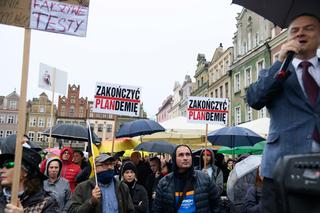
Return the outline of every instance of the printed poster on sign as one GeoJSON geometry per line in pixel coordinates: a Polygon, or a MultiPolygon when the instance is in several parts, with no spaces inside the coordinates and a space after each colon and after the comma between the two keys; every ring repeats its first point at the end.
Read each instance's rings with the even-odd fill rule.
{"type": "Polygon", "coordinates": [[[140,106],[141,102],[140,100],[141,90],[139,87],[123,85],[103,83],[101,82],[96,82],[94,101],[93,112],[100,113],[106,113],[110,114],[130,116],[134,117],[138,117],[140,113],[140,106]]]}
{"type": "Polygon", "coordinates": [[[188,106],[187,111],[188,121],[191,122],[197,123],[212,124],[218,124],[227,125],[228,121],[228,99],[224,98],[218,98],[198,97],[194,97],[190,96],[188,99],[188,106]]]}
{"type": "Polygon", "coordinates": [[[65,0],[61,1],[57,0],[32,0],[31,4],[30,21],[30,28],[50,32],[84,37],[86,36],[89,8],[89,0],[65,0]]]}

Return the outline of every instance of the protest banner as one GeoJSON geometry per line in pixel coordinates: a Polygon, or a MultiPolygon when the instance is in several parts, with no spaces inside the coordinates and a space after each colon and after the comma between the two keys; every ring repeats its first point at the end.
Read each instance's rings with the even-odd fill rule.
{"type": "Polygon", "coordinates": [[[141,103],[140,98],[141,90],[139,87],[111,84],[96,82],[94,101],[93,112],[100,113],[104,113],[129,116],[138,117],[140,112],[140,107],[141,103]]]}
{"type": "Polygon", "coordinates": [[[0,23],[10,25],[21,27],[25,27],[25,28],[29,26],[30,14],[30,4],[31,0],[0,0],[0,23]]]}
{"type": "Polygon", "coordinates": [[[63,71],[59,70],[55,68],[42,63],[40,63],[39,74],[38,86],[41,88],[52,91],[53,87],[55,87],[54,88],[53,92],[57,92],[62,94],[64,95],[66,94],[67,82],[67,73],[63,71]]]}
{"type": "Polygon", "coordinates": [[[190,96],[188,99],[188,104],[187,113],[188,121],[193,122],[209,124],[212,123],[216,123],[224,125],[227,125],[228,121],[228,99],[222,98],[218,98],[198,97],[194,97],[190,96]]]}
{"type": "Polygon", "coordinates": [[[73,1],[69,0],[67,1],[45,0],[32,0],[31,6],[30,17],[30,28],[49,32],[79,36],[85,37],[86,35],[87,26],[89,9],[89,1],[73,1]],[[81,2],[86,2],[85,4],[81,2]],[[77,4],[74,2],[78,2],[77,4]]]}

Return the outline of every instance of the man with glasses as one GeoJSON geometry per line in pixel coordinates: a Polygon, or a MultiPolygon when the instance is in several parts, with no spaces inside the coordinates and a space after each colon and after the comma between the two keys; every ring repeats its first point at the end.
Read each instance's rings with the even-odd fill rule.
{"type": "Polygon", "coordinates": [[[214,182],[210,178],[208,175],[200,171],[194,170],[192,158],[192,151],[187,145],[179,145],[174,152],[172,157],[173,169],[173,173],[171,173],[161,179],[158,185],[153,206],[153,212],[157,213],[186,212],[206,212],[219,213],[220,197],[218,189],[214,182]]]}
{"type": "Polygon", "coordinates": [[[86,181],[81,183],[77,186],[75,191],[71,198],[70,207],[68,212],[77,212],[110,213],[127,213],[134,212],[134,208],[130,194],[129,190],[126,184],[117,180],[114,176],[114,168],[115,162],[114,158],[108,155],[109,154],[101,153],[95,160],[96,168],[96,172],[98,183],[96,184],[94,177],[86,181]]]}

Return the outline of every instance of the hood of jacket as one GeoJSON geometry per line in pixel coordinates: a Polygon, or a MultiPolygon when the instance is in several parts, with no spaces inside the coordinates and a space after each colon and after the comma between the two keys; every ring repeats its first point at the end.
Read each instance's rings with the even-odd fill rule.
{"type": "Polygon", "coordinates": [[[211,159],[209,163],[211,166],[215,165],[215,155],[212,149],[203,149],[200,154],[199,164],[199,168],[200,170],[203,169],[204,166],[203,155],[205,155],[204,151],[207,150],[211,153],[211,159]]]}
{"type": "Polygon", "coordinates": [[[49,164],[53,161],[57,161],[59,163],[59,167],[58,178],[60,177],[62,168],[62,162],[59,158],[55,157],[47,159],[46,164],[45,170],[44,174],[49,177],[49,171],[48,173],[49,164]]]}
{"type": "Polygon", "coordinates": [[[60,155],[60,159],[63,163],[65,162],[72,163],[73,153],[73,149],[70,147],[63,147],[61,150],[60,155]],[[62,156],[65,151],[68,151],[69,153],[69,158],[68,160],[64,160],[63,161],[62,156]]]}
{"type": "MultiPolygon", "coordinates": [[[[187,147],[190,151],[190,152],[192,156],[192,150],[186,145],[185,145],[181,144],[183,145],[178,145],[175,149],[172,155],[172,166],[174,174],[177,174],[178,172],[178,168],[176,162],[176,152],[179,147],[183,146],[187,147]]],[[[189,172],[192,173],[193,173],[194,169],[193,160],[192,158],[192,164],[190,168],[189,167],[189,172]]]]}

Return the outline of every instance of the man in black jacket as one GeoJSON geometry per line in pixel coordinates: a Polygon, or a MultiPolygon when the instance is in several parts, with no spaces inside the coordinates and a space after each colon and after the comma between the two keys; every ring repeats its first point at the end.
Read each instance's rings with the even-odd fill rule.
{"type": "Polygon", "coordinates": [[[175,212],[198,212],[208,213],[206,212],[219,213],[220,198],[217,186],[215,184],[208,175],[202,172],[194,170],[192,159],[192,151],[187,145],[178,145],[172,156],[173,166],[173,172],[161,179],[157,188],[153,208],[153,212],[157,213],[164,212],[168,213],[175,212]]]}

